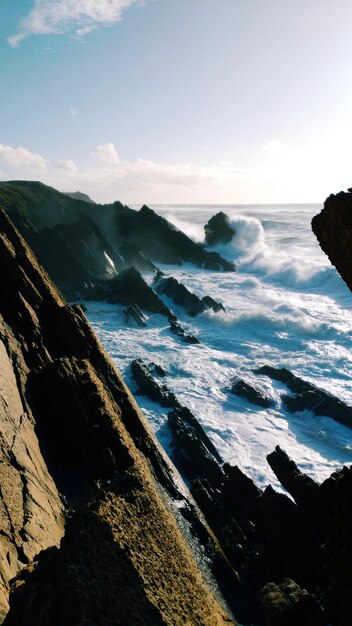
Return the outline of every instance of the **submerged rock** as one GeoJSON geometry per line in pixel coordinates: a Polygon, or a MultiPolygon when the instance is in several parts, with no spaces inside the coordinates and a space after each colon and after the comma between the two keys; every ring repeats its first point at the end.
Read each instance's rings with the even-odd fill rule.
{"type": "Polygon", "coordinates": [[[227,243],[231,241],[236,232],[234,228],[230,225],[230,221],[227,215],[221,211],[209,219],[211,220],[204,226],[205,234],[205,240],[207,244],[211,246],[220,243],[227,243]]]}
{"type": "Polygon", "coordinates": [[[201,344],[199,340],[196,336],[189,334],[188,335],[178,322],[172,321],[170,323],[170,329],[173,333],[179,337],[185,342],[191,344],[196,344],[194,345],[201,344]]]}

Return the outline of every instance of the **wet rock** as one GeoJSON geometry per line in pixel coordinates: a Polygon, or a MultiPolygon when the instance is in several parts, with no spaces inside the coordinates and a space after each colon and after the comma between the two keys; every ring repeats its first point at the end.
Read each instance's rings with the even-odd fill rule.
{"type": "Polygon", "coordinates": [[[166,385],[162,385],[154,379],[150,367],[144,363],[141,359],[136,359],[131,364],[132,373],[140,389],[141,393],[145,395],[154,401],[159,403],[165,407],[179,407],[181,406],[174,393],[169,390],[166,385]]]}
{"type": "Polygon", "coordinates": [[[173,333],[179,337],[185,342],[191,344],[200,344],[199,340],[196,336],[189,334],[186,333],[179,323],[175,321],[171,321],[170,324],[170,329],[173,333]]]}
{"type": "Polygon", "coordinates": [[[118,302],[127,305],[136,305],[141,309],[157,314],[158,313],[166,316],[169,320],[176,321],[176,317],[153,290],[146,282],[139,271],[134,266],[119,273],[119,275],[109,281],[105,285],[107,290],[106,297],[111,302],[118,302]]]}
{"type": "Polygon", "coordinates": [[[211,246],[220,243],[227,243],[231,241],[236,232],[234,228],[230,225],[230,221],[227,215],[221,211],[209,219],[211,220],[204,226],[205,234],[205,240],[207,244],[211,246]]]}
{"type": "Polygon", "coordinates": [[[293,392],[293,395],[284,396],[283,401],[288,410],[294,412],[308,410],[312,412],[316,415],[327,416],[344,425],[352,428],[352,407],[348,405],[333,395],[295,375],[286,368],[276,368],[269,366],[262,366],[257,372],[268,376],[274,380],[284,383],[293,392]]]}
{"type": "Polygon", "coordinates": [[[189,315],[194,317],[208,309],[212,309],[215,311],[225,310],[222,304],[219,303],[209,296],[206,296],[202,299],[186,288],[187,287],[172,277],[162,277],[157,277],[154,283],[156,291],[160,294],[164,294],[173,300],[174,303],[183,307],[189,315]]]}
{"type": "Polygon", "coordinates": [[[139,306],[135,304],[131,304],[123,311],[127,322],[133,321],[140,327],[146,327],[146,322],[145,317],[139,306]]]}
{"type": "Polygon", "coordinates": [[[257,385],[250,383],[243,379],[239,378],[234,380],[230,390],[230,392],[234,394],[244,398],[249,401],[255,404],[264,408],[269,408],[273,406],[273,399],[269,396],[261,389],[257,385]]]}

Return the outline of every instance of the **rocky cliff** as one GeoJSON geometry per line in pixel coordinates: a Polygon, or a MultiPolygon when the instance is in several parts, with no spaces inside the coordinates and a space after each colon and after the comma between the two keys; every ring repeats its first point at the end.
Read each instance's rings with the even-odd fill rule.
{"type": "Polygon", "coordinates": [[[336,268],[350,289],[352,290],[352,192],[341,192],[328,196],[321,212],[312,219],[312,229],[317,238],[322,249],[327,255],[332,263],[336,268]]]}
{"type": "Polygon", "coordinates": [[[100,285],[99,298],[104,287],[102,281],[109,279],[118,272],[134,265],[141,270],[156,271],[155,263],[179,264],[185,262],[216,271],[234,271],[234,266],[218,254],[193,241],[164,218],[158,215],[146,205],[137,212],[118,202],[104,206],[82,200],[82,195],[64,194],[39,182],[14,181],[0,183],[0,203],[10,215],[11,219],[30,245],[38,259],[58,286],[70,296],[77,292],[94,297],[94,286],[100,285]]]}
{"type": "Polygon", "coordinates": [[[198,565],[185,536],[192,525],[174,511],[172,503],[175,499],[188,513],[189,519],[203,528],[204,537],[220,561],[226,562],[201,517],[182,492],[176,474],[156,442],[135,402],[112,363],[99,344],[80,308],[67,305],[5,214],[0,211],[0,431],[0,607],[2,620],[6,616],[11,580],[12,592],[5,625],[64,625],[170,624],[225,624],[232,620],[209,588],[211,575],[198,565]]]}

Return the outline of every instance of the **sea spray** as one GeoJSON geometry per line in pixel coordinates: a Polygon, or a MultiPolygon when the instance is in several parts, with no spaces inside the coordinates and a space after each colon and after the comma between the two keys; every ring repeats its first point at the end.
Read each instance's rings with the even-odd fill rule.
{"type": "MultiPolygon", "coordinates": [[[[238,266],[235,274],[205,271],[188,264],[181,266],[162,266],[162,270],[176,278],[199,296],[210,295],[225,306],[226,312],[206,312],[191,319],[182,308],[169,302],[186,331],[197,334],[202,343],[198,346],[188,346],[170,333],[168,323],[161,315],[148,315],[146,329],[127,326],[121,307],[98,303],[88,303],[88,315],[104,344],[134,392],[138,391],[130,373],[129,364],[136,357],[162,364],[167,373],[166,384],[196,415],[219,450],[224,459],[238,465],[252,476],[259,485],[278,484],[266,461],[266,455],[279,445],[295,459],[301,469],[321,481],[342,464],[352,462],[351,431],[327,417],[317,417],[308,412],[287,413],[281,398],[289,391],[275,382],[270,388],[275,403],[271,409],[262,409],[230,393],[231,381],[238,375],[254,382],[257,378],[253,371],[261,365],[285,366],[352,405],[352,321],[351,317],[352,295],[320,249],[310,229],[310,219],[321,207],[306,205],[277,207],[154,207],[157,211],[199,242],[204,236],[203,225],[221,208],[229,217],[237,232],[230,243],[215,248],[238,266]]],[[[171,439],[166,422],[166,410],[139,394],[138,399],[162,444],[172,453],[171,439]]],[[[145,277],[150,283],[154,275],[145,273],[145,277]]]]}

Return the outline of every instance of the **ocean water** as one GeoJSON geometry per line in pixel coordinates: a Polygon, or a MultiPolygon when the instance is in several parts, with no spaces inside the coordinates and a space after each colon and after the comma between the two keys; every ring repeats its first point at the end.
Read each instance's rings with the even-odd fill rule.
{"type": "MultiPolygon", "coordinates": [[[[322,207],[318,205],[247,206],[154,206],[153,208],[196,241],[204,241],[204,223],[220,209],[230,217],[237,232],[230,244],[215,247],[224,257],[236,261],[236,273],[217,273],[196,268],[188,264],[180,266],[160,266],[164,272],[175,277],[200,296],[208,294],[225,305],[226,313],[205,312],[193,319],[165,297],[164,301],[174,310],[184,328],[200,339],[201,345],[186,345],[170,332],[165,317],[150,314],[147,328],[126,326],[121,307],[104,303],[89,302],[87,315],[105,347],[112,357],[133,393],[139,392],[130,372],[130,362],[136,358],[162,365],[168,374],[163,381],[196,416],[225,460],[237,465],[263,487],[270,483],[278,488],[278,483],[265,458],[279,444],[304,472],[321,482],[335,469],[352,462],[352,431],[327,417],[318,417],[309,412],[288,413],[281,402],[287,388],[263,376],[256,375],[253,370],[265,364],[287,368],[339,397],[352,406],[351,362],[352,358],[352,294],[320,248],[310,228],[311,219],[322,207]],[[228,392],[235,375],[261,385],[273,399],[274,408],[264,410],[228,392]]],[[[138,394],[137,399],[160,441],[172,458],[172,445],[166,419],[168,410],[138,394]]],[[[153,275],[146,273],[144,278],[151,283],[153,275]]]]}

